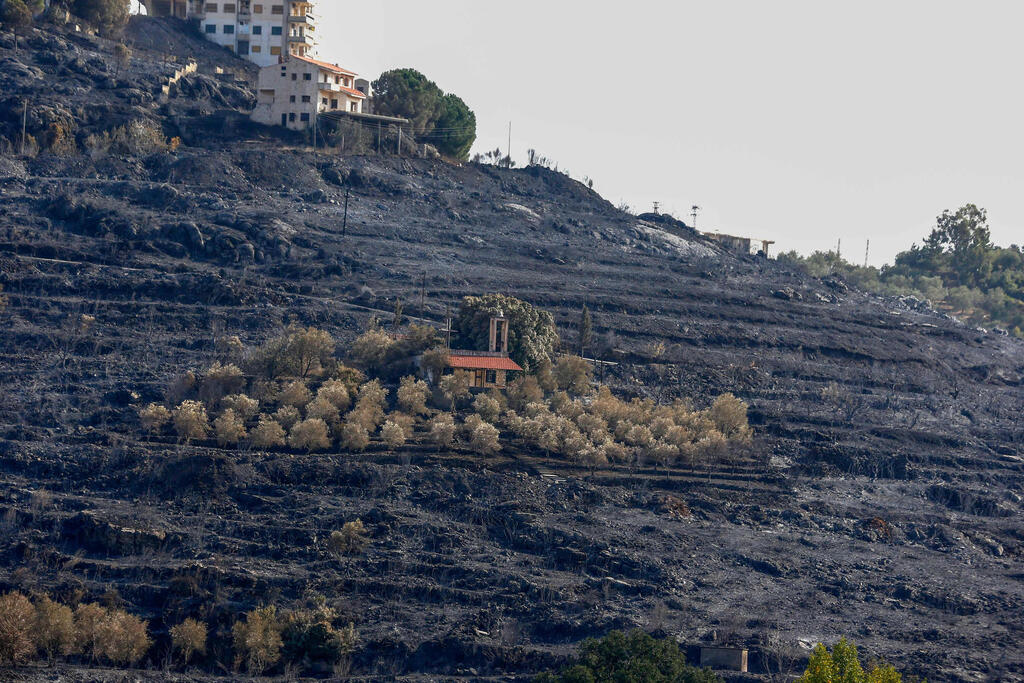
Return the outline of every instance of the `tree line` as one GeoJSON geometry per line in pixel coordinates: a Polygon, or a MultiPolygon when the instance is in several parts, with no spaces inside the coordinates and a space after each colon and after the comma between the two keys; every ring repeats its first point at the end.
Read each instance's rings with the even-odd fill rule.
{"type": "Polygon", "coordinates": [[[999,326],[1018,337],[1024,338],[1024,246],[1000,247],[992,243],[986,210],[973,204],[966,204],[954,212],[947,210],[937,217],[935,226],[920,246],[914,245],[896,256],[895,263],[881,268],[853,265],[835,251],[816,251],[806,258],[793,251],[780,254],[778,260],[798,266],[817,278],[835,275],[863,290],[891,296],[912,295],[947,309],[966,322],[978,325],[999,326]]]}

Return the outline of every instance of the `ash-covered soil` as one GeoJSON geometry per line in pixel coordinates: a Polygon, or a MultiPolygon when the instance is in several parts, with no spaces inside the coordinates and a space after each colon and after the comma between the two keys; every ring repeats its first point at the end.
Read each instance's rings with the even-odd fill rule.
{"type": "MultiPolygon", "coordinates": [[[[409,159],[317,156],[249,141],[230,151],[190,147],[145,158],[0,157],[0,282],[10,299],[0,340],[0,587],[97,597],[112,588],[161,635],[166,625],[189,615],[205,617],[223,637],[236,615],[260,602],[299,606],[310,589],[322,593],[358,626],[362,640],[352,672],[362,676],[519,677],[555,665],[584,637],[635,626],[663,631],[691,644],[712,637],[757,647],[771,631],[794,643],[848,636],[904,669],[940,681],[1024,681],[1024,524],[1024,343],[961,325],[913,301],[885,300],[791,272],[771,261],[729,254],[670,219],[625,215],[581,185],[546,169],[504,170],[409,159]],[[694,397],[699,404],[727,390],[749,401],[757,438],[747,459],[696,471],[613,468],[590,473],[508,443],[502,455],[487,459],[415,444],[396,454],[374,445],[367,454],[286,455],[150,442],[140,436],[134,408],[158,399],[172,374],[213,361],[215,338],[233,334],[257,344],[292,319],[326,328],[344,344],[402,299],[407,315],[436,322],[466,294],[509,293],[551,311],[570,343],[584,302],[591,308],[599,341],[593,354],[615,363],[604,379],[625,396],[694,397]],[[324,551],[325,536],[358,516],[373,537],[367,555],[338,561],[324,551]]],[[[220,648],[206,662],[231,663],[220,648]]]]}

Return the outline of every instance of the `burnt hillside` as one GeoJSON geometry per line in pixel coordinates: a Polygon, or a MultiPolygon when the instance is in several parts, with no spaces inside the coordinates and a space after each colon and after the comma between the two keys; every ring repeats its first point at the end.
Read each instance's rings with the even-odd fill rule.
{"type": "MultiPolygon", "coordinates": [[[[353,672],[379,676],[518,676],[553,665],[581,638],[631,626],[662,630],[692,643],[711,634],[756,647],[773,630],[793,643],[850,635],[867,650],[935,681],[1023,680],[1024,540],[1024,343],[962,325],[913,301],[884,300],[784,269],[775,262],[728,253],[681,227],[626,215],[577,182],[545,169],[504,170],[400,158],[316,156],[248,138],[230,150],[192,146],[141,156],[0,156],[0,281],[9,300],[0,337],[0,587],[99,596],[113,587],[157,632],[185,616],[202,614],[223,634],[232,615],[263,601],[292,606],[316,589],[356,623],[362,637],[353,672]],[[148,442],[139,432],[135,408],[160,397],[172,374],[213,361],[217,337],[234,334],[258,344],[292,319],[326,328],[345,346],[375,317],[386,321],[400,298],[410,316],[438,323],[462,295],[506,292],[551,311],[570,344],[584,302],[594,314],[597,356],[616,363],[604,379],[624,396],[709,398],[730,390],[749,402],[757,436],[749,463],[700,471],[615,467],[593,473],[513,447],[487,459],[413,443],[403,452],[298,456],[148,442]],[[323,536],[359,516],[373,537],[367,555],[338,561],[322,552],[323,536]],[[666,504],[666,494],[684,501],[689,516],[666,504]]],[[[83,84],[92,123],[135,113],[174,126],[164,106],[208,122],[230,98],[208,107],[193,90],[175,90],[169,103],[124,103],[120,86],[107,91],[83,84]]],[[[18,56],[0,46],[0,62],[37,68],[76,41],[40,32],[18,56]]]]}

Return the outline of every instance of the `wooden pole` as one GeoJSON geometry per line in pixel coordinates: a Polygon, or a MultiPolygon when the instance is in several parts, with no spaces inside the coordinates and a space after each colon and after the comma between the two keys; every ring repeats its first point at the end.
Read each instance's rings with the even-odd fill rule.
{"type": "Polygon", "coordinates": [[[346,236],[347,232],[347,223],[350,189],[346,182],[346,190],[344,206],[343,228],[343,232],[342,237],[346,236]]]}
{"type": "Polygon", "coordinates": [[[25,155],[26,140],[27,130],[27,100],[24,101],[23,108],[23,123],[21,143],[21,156],[25,155]]]}
{"type": "Polygon", "coordinates": [[[401,157],[402,150],[402,146],[403,130],[401,125],[399,125],[398,130],[398,137],[397,154],[401,157]]]}

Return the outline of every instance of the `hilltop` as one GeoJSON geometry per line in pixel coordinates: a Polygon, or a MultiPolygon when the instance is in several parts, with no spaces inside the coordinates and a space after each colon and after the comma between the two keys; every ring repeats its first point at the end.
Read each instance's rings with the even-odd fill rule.
{"type": "MultiPolygon", "coordinates": [[[[63,110],[81,137],[142,119],[184,144],[141,154],[0,155],[0,283],[9,299],[0,346],[0,505],[5,523],[0,550],[0,587],[99,597],[111,588],[158,629],[182,615],[207,610],[218,617],[266,602],[291,606],[314,588],[355,622],[362,638],[352,672],[368,676],[517,677],[555,665],[583,638],[637,625],[695,643],[711,634],[756,646],[774,631],[792,643],[851,635],[871,652],[936,681],[1021,680],[1023,623],[1024,351],[1022,341],[968,327],[909,298],[891,299],[855,291],[838,279],[815,279],[784,263],[731,253],[672,220],[623,213],[582,184],[537,166],[519,170],[395,157],[337,157],[282,146],[295,140],[245,125],[239,111],[251,96],[242,70],[229,83],[203,72],[217,65],[209,56],[162,101],[158,94],[130,99],[119,81],[109,88],[111,42],[44,30],[29,37],[18,55],[0,45],[0,134],[11,140],[22,94],[45,102],[47,65],[85,64],[76,89],[33,111],[63,110]],[[728,390],[748,401],[756,438],[749,460],[696,473],[683,468],[609,467],[596,472],[513,448],[489,458],[413,444],[398,453],[289,455],[148,442],[138,429],[136,408],[158,398],[181,368],[208,366],[223,335],[258,345],[293,320],[328,330],[344,347],[375,318],[389,319],[398,300],[413,319],[438,324],[463,295],[510,293],[552,313],[564,337],[571,341],[584,303],[592,310],[606,382],[622,396],[705,401],[728,390]],[[354,517],[364,520],[372,540],[367,555],[338,562],[318,550],[324,536],[354,517]]],[[[157,93],[167,70],[138,43],[132,89],[157,93]]],[[[176,45],[175,25],[150,20],[138,30],[176,45]]]]}

